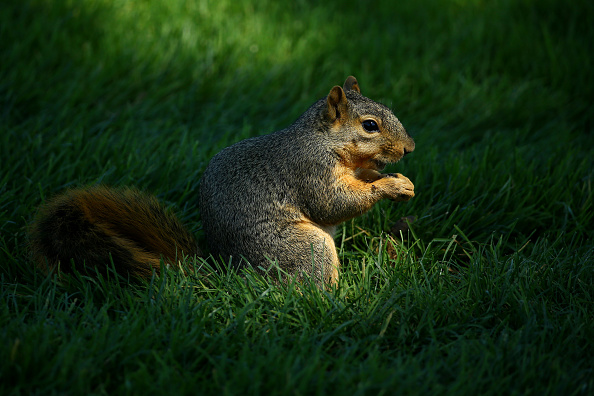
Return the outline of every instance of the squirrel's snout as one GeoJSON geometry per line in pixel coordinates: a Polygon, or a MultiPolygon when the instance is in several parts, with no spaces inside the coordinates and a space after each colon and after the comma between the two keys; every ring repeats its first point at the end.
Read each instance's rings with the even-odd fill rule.
{"type": "Polygon", "coordinates": [[[404,156],[414,151],[415,147],[415,142],[410,137],[410,142],[404,145],[403,149],[404,153],[404,156]]]}
{"type": "Polygon", "coordinates": [[[413,148],[414,149],[409,149],[405,147],[404,150],[404,155],[402,156],[405,156],[410,153],[415,149],[413,148]]]}

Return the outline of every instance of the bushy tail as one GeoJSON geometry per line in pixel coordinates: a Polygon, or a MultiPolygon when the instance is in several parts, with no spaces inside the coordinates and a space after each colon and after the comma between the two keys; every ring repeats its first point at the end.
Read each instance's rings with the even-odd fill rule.
{"type": "Polygon", "coordinates": [[[112,261],[118,273],[143,278],[149,278],[154,270],[159,271],[161,258],[174,265],[184,255],[202,255],[195,240],[172,213],[168,213],[156,198],[133,188],[110,188],[102,186],[69,190],[51,200],[41,207],[35,220],[30,229],[30,246],[34,259],[41,267],[51,271],[59,267],[62,272],[71,272],[73,265],[79,273],[94,274],[96,269],[104,273],[112,261]]]}

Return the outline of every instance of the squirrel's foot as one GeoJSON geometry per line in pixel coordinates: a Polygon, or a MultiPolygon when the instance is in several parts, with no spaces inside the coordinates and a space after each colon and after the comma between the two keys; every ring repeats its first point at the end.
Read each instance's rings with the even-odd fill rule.
{"type": "Polygon", "coordinates": [[[412,182],[406,177],[399,173],[392,173],[388,174],[383,174],[381,179],[390,180],[390,187],[388,190],[387,198],[391,200],[396,202],[403,201],[407,201],[414,197],[414,186],[412,182]]]}

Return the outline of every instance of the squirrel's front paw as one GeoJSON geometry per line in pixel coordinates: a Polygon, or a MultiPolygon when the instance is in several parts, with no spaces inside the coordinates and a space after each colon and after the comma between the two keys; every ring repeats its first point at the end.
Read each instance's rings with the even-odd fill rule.
{"type": "Polygon", "coordinates": [[[386,174],[387,177],[380,179],[389,184],[386,193],[386,198],[387,198],[396,202],[401,201],[407,201],[414,197],[414,186],[412,182],[406,177],[399,173],[394,174],[386,174]]]}

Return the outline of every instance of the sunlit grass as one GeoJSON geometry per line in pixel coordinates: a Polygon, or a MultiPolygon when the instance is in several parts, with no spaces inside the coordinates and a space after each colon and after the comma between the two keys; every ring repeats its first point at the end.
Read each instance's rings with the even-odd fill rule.
{"type": "Polygon", "coordinates": [[[8,1],[0,5],[0,281],[0,356],[0,393],[67,394],[160,393],[252,394],[587,394],[592,392],[594,268],[592,175],[594,171],[591,104],[594,94],[591,80],[594,6],[587,1],[564,2],[547,0],[357,2],[189,1],[8,1]],[[259,276],[207,271],[208,261],[187,262],[202,269],[201,276],[168,272],[146,284],[128,284],[127,279],[50,278],[35,269],[27,257],[26,228],[40,202],[67,187],[92,183],[138,186],[160,196],[200,238],[201,226],[197,200],[200,177],[213,154],[238,140],[280,129],[351,74],[358,78],[364,94],[391,107],[416,140],[415,152],[388,170],[404,173],[415,183],[416,198],[405,204],[381,203],[367,214],[340,227],[336,240],[344,270],[336,290],[320,290],[308,283],[276,285],[259,276]],[[403,243],[389,230],[403,215],[417,217],[403,243]]]}

